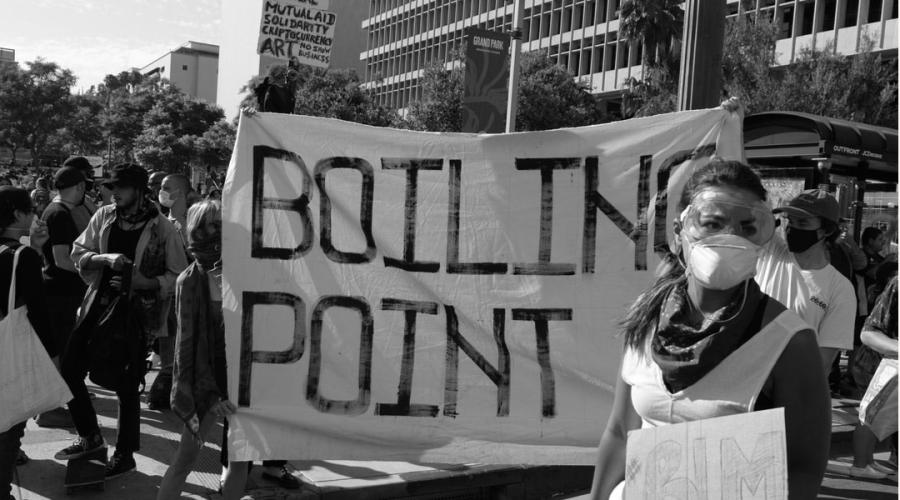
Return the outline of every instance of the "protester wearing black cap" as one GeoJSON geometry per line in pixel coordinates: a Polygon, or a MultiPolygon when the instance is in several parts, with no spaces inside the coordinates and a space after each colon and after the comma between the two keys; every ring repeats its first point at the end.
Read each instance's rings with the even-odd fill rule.
{"type": "MultiPolygon", "coordinates": [[[[132,338],[151,337],[167,329],[166,321],[177,275],[188,266],[181,239],[170,222],[160,214],[149,198],[148,175],[142,167],[132,164],[119,164],[104,182],[113,188],[113,204],[99,208],[85,230],[74,242],[72,256],[75,265],[88,287],[80,308],[78,322],[62,361],[62,373],[74,396],[69,406],[79,437],[69,446],[55,455],[57,459],[77,458],[105,446],[84,380],[90,366],[88,341],[98,324],[98,316],[119,292],[124,283],[130,282],[128,293],[128,322],[137,321],[132,338]],[[130,275],[123,277],[122,273],[132,270],[130,275]]],[[[107,478],[115,477],[135,468],[133,453],[140,448],[140,414],[139,389],[140,375],[129,371],[129,375],[116,388],[119,405],[118,430],[116,449],[107,468],[107,478]]],[[[130,367],[143,366],[140,354],[134,358],[126,360],[130,367]]]]}
{"type": "Polygon", "coordinates": [[[840,350],[853,348],[853,334],[857,302],[854,290],[849,280],[831,265],[826,241],[833,241],[839,236],[840,208],[834,197],[824,190],[812,189],[800,193],[786,205],[775,209],[775,213],[783,214],[784,239],[774,238],[758,262],[756,279],[763,291],[796,312],[816,331],[824,368],[829,372],[833,361],[840,350]]]}
{"type": "MultiPolygon", "coordinates": [[[[79,275],[71,258],[72,246],[79,233],[71,213],[82,203],[86,187],[85,178],[79,170],[70,166],[64,166],[56,171],[54,178],[54,186],[59,195],[45,209],[41,218],[46,223],[49,239],[42,249],[45,264],[43,270],[44,285],[48,296],[48,307],[50,311],[50,319],[59,352],[63,352],[75,325],[77,310],[84,295],[85,285],[79,275]]],[[[39,415],[36,420],[40,427],[69,427],[73,425],[69,412],[63,407],[39,415]]]]}
{"type": "MultiPolygon", "coordinates": [[[[81,233],[87,226],[92,216],[95,212],[96,208],[90,201],[86,201],[87,196],[83,196],[81,200],[76,205],[71,208],[70,213],[75,223],[78,232],[81,233]]],[[[85,195],[93,186],[93,167],[85,157],[81,156],[74,156],[69,158],[63,163],[63,167],[71,167],[81,174],[85,182],[85,195]]]]}

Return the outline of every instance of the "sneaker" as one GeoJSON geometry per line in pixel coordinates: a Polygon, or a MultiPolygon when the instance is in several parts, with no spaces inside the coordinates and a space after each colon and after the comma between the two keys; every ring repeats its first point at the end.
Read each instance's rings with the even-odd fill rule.
{"type": "Polygon", "coordinates": [[[69,412],[66,408],[60,407],[49,411],[42,413],[35,418],[36,423],[39,427],[46,428],[74,428],[74,423],[69,412]]]}
{"type": "Polygon", "coordinates": [[[54,458],[58,460],[67,460],[76,459],[104,448],[106,445],[100,433],[86,438],[78,436],[71,445],[60,451],[55,454],[54,458]]]}
{"type": "Polygon", "coordinates": [[[888,475],[888,474],[875,470],[871,464],[865,467],[861,467],[851,466],[849,472],[850,477],[862,478],[867,479],[885,479],[888,475]]]}
{"type": "Polygon", "coordinates": [[[898,473],[897,469],[892,468],[888,466],[882,464],[876,461],[875,461],[870,464],[870,467],[877,471],[890,475],[896,474],[898,473]]]}
{"type": "Polygon", "coordinates": [[[106,468],[106,479],[111,479],[122,475],[136,469],[136,464],[132,454],[119,453],[117,450],[112,456],[109,461],[106,468]]]}

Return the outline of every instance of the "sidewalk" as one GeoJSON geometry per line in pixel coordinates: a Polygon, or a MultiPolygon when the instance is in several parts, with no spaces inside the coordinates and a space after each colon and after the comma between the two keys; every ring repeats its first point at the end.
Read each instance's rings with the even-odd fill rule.
{"type": "MultiPolygon", "coordinates": [[[[260,477],[261,467],[254,467],[246,498],[261,500],[291,500],[375,498],[437,498],[441,491],[445,498],[492,498],[502,490],[490,486],[497,483],[509,485],[502,489],[505,498],[548,498],[552,496],[549,484],[588,485],[591,473],[590,467],[558,467],[528,468],[519,466],[457,465],[433,466],[400,462],[295,461],[296,474],[304,482],[301,490],[283,490],[260,477]],[[481,492],[484,496],[464,495],[470,492],[481,492]]],[[[141,426],[142,436],[141,451],[135,455],[138,470],[107,482],[105,491],[84,490],[76,492],[72,498],[92,500],[146,500],[155,498],[156,488],[177,447],[182,423],[170,412],[151,411],[142,403],[141,426]]],[[[852,432],[856,422],[856,400],[836,399],[833,403],[833,430],[831,458],[819,498],[828,499],[846,498],[874,500],[898,498],[897,477],[883,481],[858,480],[845,476],[852,458],[852,432]]],[[[13,486],[14,497],[31,500],[67,498],[63,482],[65,463],[53,459],[54,453],[66,446],[75,435],[68,429],[41,429],[30,420],[23,441],[23,448],[32,461],[18,468],[21,493],[13,486]]],[[[221,500],[217,492],[220,467],[218,461],[221,430],[217,430],[202,452],[196,470],[189,475],[183,498],[221,500]]],[[[112,446],[115,438],[116,399],[110,391],[88,386],[98,396],[94,401],[106,441],[112,446]]],[[[880,447],[875,459],[887,460],[889,454],[886,447],[880,447]]],[[[148,388],[157,372],[150,372],[147,377],[148,388]]]]}

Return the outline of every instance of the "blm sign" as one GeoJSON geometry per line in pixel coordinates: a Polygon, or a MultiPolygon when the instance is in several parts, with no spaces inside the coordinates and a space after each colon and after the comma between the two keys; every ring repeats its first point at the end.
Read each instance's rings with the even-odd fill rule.
{"type": "Polygon", "coordinates": [[[302,64],[326,68],[330,65],[331,51],[334,41],[336,14],[316,7],[327,7],[327,4],[312,0],[264,0],[263,4],[257,53],[287,60],[295,58],[302,64]]]}
{"type": "Polygon", "coordinates": [[[462,104],[462,131],[470,132],[502,133],[505,129],[505,118],[508,89],[508,74],[509,68],[508,53],[510,41],[509,35],[492,31],[473,28],[466,28],[465,33],[466,42],[464,93],[462,104]]]}

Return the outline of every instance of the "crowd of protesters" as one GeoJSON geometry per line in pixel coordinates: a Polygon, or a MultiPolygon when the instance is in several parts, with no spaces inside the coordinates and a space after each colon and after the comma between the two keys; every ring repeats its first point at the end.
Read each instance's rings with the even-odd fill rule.
{"type": "MultiPolygon", "coordinates": [[[[875,443],[897,435],[897,255],[887,255],[884,233],[867,227],[858,246],[848,235],[836,199],[824,189],[806,190],[773,211],[767,204],[767,193],[755,171],[741,162],[716,160],[692,173],[681,197],[671,250],[658,270],[658,280],[634,302],[621,323],[626,346],[612,412],[598,450],[593,497],[608,498],[620,494],[625,471],[625,444],[629,430],[778,407],[785,409],[790,498],[815,498],[828,460],[831,394],[849,386],[863,396],[850,476],[879,479],[897,471],[872,459],[875,443]],[[841,351],[853,353],[843,374],[837,361],[841,351]]],[[[26,306],[28,321],[73,395],[67,406],[36,415],[39,426],[76,428],[77,437],[54,457],[64,461],[107,451],[85,379],[115,392],[118,402],[117,438],[105,474],[110,479],[135,469],[134,453],[140,451],[140,392],[149,348],[159,353],[160,370],[146,397],[150,410],[171,411],[185,423],[180,444],[161,483],[157,499],[178,498],[203,444],[222,420],[237,409],[227,398],[224,325],[222,315],[222,208],[216,191],[203,198],[184,175],[151,172],[131,162],[117,165],[96,183],[86,158],[73,157],[48,177],[34,178],[30,191],[20,186],[0,186],[0,309],[6,317],[12,307],[26,306]],[[14,275],[18,286],[8,293],[14,275]]],[[[0,498],[8,496],[25,426],[23,421],[0,433],[0,498]]],[[[228,463],[224,444],[221,490],[225,499],[241,497],[250,463],[228,463]]],[[[263,475],[290,489],[300,486],[284,461],[265,462],[263,475]]]]}
{"type": "MultiPolygon", "coordinates": [[[[92,167],[84,157],[72,157],[49,178],[38,176],[29,187],[0,185],[0,289],[8,293],[13,269],[13,256],[17,254],[15,304],[27,306],[28,320],[73,395],[66,408],[52,409],[35,416],[39,427],[75,427],[77,438],[54,456],[60,460],[72,460],[107,452],[85,378],[115,392],[118,402],[117,438],[106,468],[107,479],[135,470],[134,453],[140,450],[140,393],[150,347],[159,354],[160,371],[148,393],[148,406],[155,410],[168,410],[174,384],[174,412],[185,420],[186,436],[201,436],[234,407],[228,402],[224,377],[224,332],[221,313],[221,211],[216,190],[206,201],[183,174],[150,173],[134,163],[117,165],[96,183],[92,167]],[[220,355],[209,357],[207,350],[195,348],[197,339],[220,355]],[[185,321],[201,321],[198,328],[178,328],[185,321]],[[183,331],[181,343],[175,339],[183,331]]],[[[9,495],[15,465],[28,460],[19,448],[26,422],[20,422],[0,435],[0,498],[9,495]]],[[[187,464],[169,473],[159,498],[175,498],[185,479],[177,474],[189,471],[198,448],[192,445],[179,450],[175,463],[187,464]]],[[[225,498],[239,498],[248,467],[246,463],[223,472],[225,498]]],[[[288,487],[300,486],[282,460],[266,464],[265,475],[288,487]]]]}

